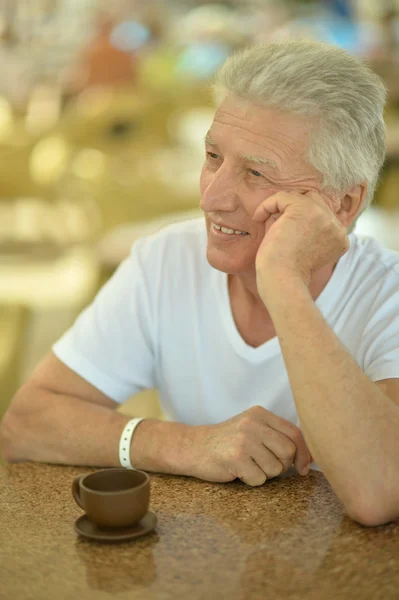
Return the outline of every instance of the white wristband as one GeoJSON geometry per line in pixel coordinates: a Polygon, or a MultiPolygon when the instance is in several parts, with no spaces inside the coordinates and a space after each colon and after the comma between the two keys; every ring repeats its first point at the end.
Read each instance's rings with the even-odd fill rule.
{"type": "Polygon", "coordinates": [[[134,418],[129,421],[126,425],[122,433],[119,444],[119,459],[121,466],[131,470],[135,470],[131,463],[130,456],[130,450],[132,437],[135,430],[137,426],[144,418],[134,418]]]}

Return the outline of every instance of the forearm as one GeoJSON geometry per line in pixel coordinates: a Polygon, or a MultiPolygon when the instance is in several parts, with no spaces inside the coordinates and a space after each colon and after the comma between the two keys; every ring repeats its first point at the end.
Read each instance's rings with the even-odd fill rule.
{"type": "Polygon", "coordinates": [[[391,496],[399,474],[397,460],[399,449],[399,409],[364,373],[326,322],[313,301],[307,289],[288,279],[275,282],[274,290],[267,299],[267,306],[276,329],[287,370],[302,430],[312,456],[324,472],[338,496],[348,509],[360,500],[370,504],[391,496]]]}
{"type": "MultiPolygon", "coordinates": [[[[119,467],[119,440],[125,425],[131,419],[113,409],[95,404],[77,398],[34,389],[28,387],[20,389],[1,426],[1,444],[4,457],[8,462],[35,461],[51,463],[100,467],[119,467]]],[[[182,445],[189,427],[176,423],[165,423],[153,420],[144,420],[137,428],[133,436],[131,451],[132,464],[137,468],[153,471],[178,473],[182,466],[182,445]],[[141,436],[140,428],[145,429],[146,436],[141,436]],[[137,436],[141,440],[137,445],[137,436]]]]}

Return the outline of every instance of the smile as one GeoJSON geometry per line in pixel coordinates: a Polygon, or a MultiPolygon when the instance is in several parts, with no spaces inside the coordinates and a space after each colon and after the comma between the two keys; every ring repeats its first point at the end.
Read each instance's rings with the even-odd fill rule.
{"type": "Polygon", "coordinates": [[[220,233],[235,236],[239,235],[241,236],[245,236],[249,235],[248,232],[238,230],[234,230],[229,228],[218,225],[212,222],[211,225],[211,229],[216,233],[220,232],[220,233]]]}

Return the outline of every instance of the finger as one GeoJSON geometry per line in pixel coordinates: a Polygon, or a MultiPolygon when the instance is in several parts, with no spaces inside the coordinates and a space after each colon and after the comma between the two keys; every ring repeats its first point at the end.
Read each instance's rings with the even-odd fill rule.
{"type": "Polygon", "coordinates": [[[253,220],[260,221],[267,221],[270,217],[272,213],[268,211],[264,202],[262,202],[256,209],[252,217],[253,220]]]}
{"type": "Polygon", "coordinates": [[[273,429],[281,433],[291,440],[295,444],[296,450],[295,456],[293,461],[296,469],[300,473],[304,472],[306,467],[311,461],[311,456],[308,448],[300,429],[290,422],[271,413],[268,413],[267,424],[273,429]]]}
{"type": "Polygon", "coordinates": [[[278,431],[266,425],[262,433],[263,444],[268,450],[282,466],[285,473],[293,464],[297,450],[295,443],[285,435],[278,431]]]}
{"type": "Polygon", "coordinates": [[[261,221],[265,221],[272,215],[278,213],[284,213],[286,207],[292,204],[300,198],[298,194],[294,196],[287,193],[278,192],[261,202],[261,203],[256,209],[252,218],[254,220],[261,221]]]}
{"type": "MultiPolygon", "coordinates": [[[[281,461],[277,457],[269,448],[264,445],[259,445],[251,451],[252,457],[254,461],[261,469],[266,475],[268,480],[269,479],[276,477],[284,471],[284,467],[281,461]]],[[[293,463],[291,462],[289,466],[293,463]]]]}
{"type": "MultiPolygon", "coordinates": [[[[295,444],[296,449],[295,456],[293,461],[298,472],[302,473],[307,465],[311,462],[311,455],[302,434],[301,430],[289,421],[260,406],[256,406],[249,409],[255,414],[259,422],[284,435],[295,444]]],[[[262,435],[266,436],[268,432],[263,432],[262,435]]]]}
{"type": "Polygon", "coordinates": [[[237,466],[236,473],[236,477],[238,478],[248,485],[253,487],[263,485],[267,479],[267,475],[250,456],[245,462],[237,466]]]}
{"type": "Polygon", "coordinates": [[[309,465],[312,461],[312,459],[306,443],[300,430],[296,428],[296,431],[293,432],[293,436],[291,437],[296,445],[297,451],[294,460],[294,465],[299,474],[307,474],[309,465]]]}

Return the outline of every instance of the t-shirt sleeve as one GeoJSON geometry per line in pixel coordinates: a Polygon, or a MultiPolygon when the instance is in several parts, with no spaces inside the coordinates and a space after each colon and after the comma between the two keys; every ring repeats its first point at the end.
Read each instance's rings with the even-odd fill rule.
{"type": "Polygon", "coordinates": [[[154,271],[148,251],[149,239],[143,238],[134,245],[128,258],[122,263],[113,276],[102,288],[91,305],[82,312],[73,325],[52,347],[54,354],[66,365],[95,387],[117,402],[122,403],[132,395],[144,389],[156,387],[155,378],[153,296],[155,292],[154,285],[149,279],[154,271]]]}
{"type": "Polygon", "coordinates": [[[364,333],[363,341],[365,350],[364,357],[364,370],[371,380],[376,381],[392,378],[399,378],[399,274],[394,270],[391,276],[386,277],[370,311],[364,333]]]}

